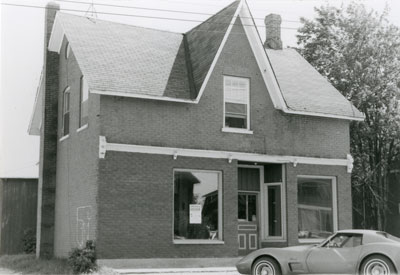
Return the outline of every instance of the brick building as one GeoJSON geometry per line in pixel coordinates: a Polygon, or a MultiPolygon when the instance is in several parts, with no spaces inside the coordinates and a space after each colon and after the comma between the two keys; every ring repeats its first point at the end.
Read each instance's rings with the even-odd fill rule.
{"type": "Polygon", "coordinates": [[[339,229],[352,228],[352,216],[350,174],[352,167],[349,144],[349,123],[353,120],[363,120],[363,115],[322,77],[294,49],[283,49],[280,37],[280,15],[268,15],[265,20],[267,33],[265,44],[261,41],[245,1],[236,1],[193,29],[183,34],[126,25],[57,12],[57,6],[50,3],[47,12],[46,61],[29,132],[41,135],[41,160],[39,188],[38,255],[65,257],[73,247],[82,246],[86,240],[95,240],[99,259],[132,258],[233,257],[260,247],[283,246],[316,242],[339,229]]]}

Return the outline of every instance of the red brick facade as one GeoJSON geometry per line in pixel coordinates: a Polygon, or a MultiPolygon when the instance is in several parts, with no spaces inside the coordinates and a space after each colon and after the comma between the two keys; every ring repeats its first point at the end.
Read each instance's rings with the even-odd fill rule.
{"type": "MultiPolygon", "coordinates": [[[[55,206],[54,254],[64,258],[73,247],[80,245],[82,239],[96,239],[99,258],[151,258],[198,257],[235,257],[238,252],[237,206],[238,180],[237,176],[238,164],[234,159],[230,164],[227,159],[180,157],[174,160],[171,156],[122,152],[107,152],[104,159],[99,159],[99,136],[105,136],[108,142],[126,144],[230,151],[265,154],[344,159],[349,152],[349,122],[344,120],[284,114],[274,108],[242,26],[234,26],[199,103],[192,104],[89,94],[89,122],[87,128],[78,130],[80,78],[82,74],[72,50],[69,59],[65,58],[65,38],[58,58],[59,70],[51,70],[48,74],[54,74],[58,88],[58,118],[55,112],[53,119],[58,119],[55,206]],[[173,170],[177,168],[222,171],[223,217],[223,244],[173,244],[173,170]],[[254,134],[225,133],[221,131],[223,124],[223,75],[250,78],[250,128],[254,134]],[[70,117],[69,138],[62,138],[62,110],[63,90],[70,86],[70,117]]],[[[320,175],[337,177],[338,225],[339,229],[352,228],[350,175],[344,166],[304,165],[285,164],[286,176],[287,243],[263,244],[272,246],[293,245],[298,243],[297,175],[320,175]]],[[[41,157],[42,162],[55,154],[55,150],[41,157]]]]}

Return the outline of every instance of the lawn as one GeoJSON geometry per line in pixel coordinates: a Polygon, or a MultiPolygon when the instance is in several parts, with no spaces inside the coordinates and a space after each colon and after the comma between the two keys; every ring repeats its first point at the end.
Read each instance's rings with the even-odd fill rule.
{"type": "MultiPolygon", "coordinates": [[[[52,259],[48,260],[40,259],[36,259],[34,255],[20,254],[22,255],[5,255],[0,257],[0,268],[11,270],[17,274],[73,274],[72,270],[69,266],[66,260],[62,259],[52,259]]],[[[118,273],[114,272],[111,268],[101,267],[98,271],[91,274],[106,275],[117,275],[118,273]]]]}

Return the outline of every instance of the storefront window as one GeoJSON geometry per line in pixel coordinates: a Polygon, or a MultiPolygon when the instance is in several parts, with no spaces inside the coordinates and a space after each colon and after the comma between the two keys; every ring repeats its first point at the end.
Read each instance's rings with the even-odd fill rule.
{"type": "Polygon", "coordinates": [[[298,212],[299,228],[298,235],[299,239],[322,239],[331,235],[335,231],[334,221],[336,212],[334,208],[334,199],[336,191],[335,184],[333,178],[314,178],[300,177],[298,180],[298,212]]]}
{"type": "Polygon", "coordinates": [[[222,226],[221,216],[222,212],[222,192],[221,187],[220,172],[212,171],[199,171],[180,170],[174,172],[174,240],[222,240],[221,228],[222,226]]]}

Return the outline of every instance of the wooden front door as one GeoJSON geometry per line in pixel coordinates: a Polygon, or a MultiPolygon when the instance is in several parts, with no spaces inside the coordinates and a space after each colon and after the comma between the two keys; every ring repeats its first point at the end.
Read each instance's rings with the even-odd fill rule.
{"type": "Polygon", "coordinates": [[[239,251],[239,255],[246,255],[254,250],[258,249],[258,230],[259,232],[258,223],[258,193],[243,192],[239,192],[238,197],[238,235],[239,251]]]}

